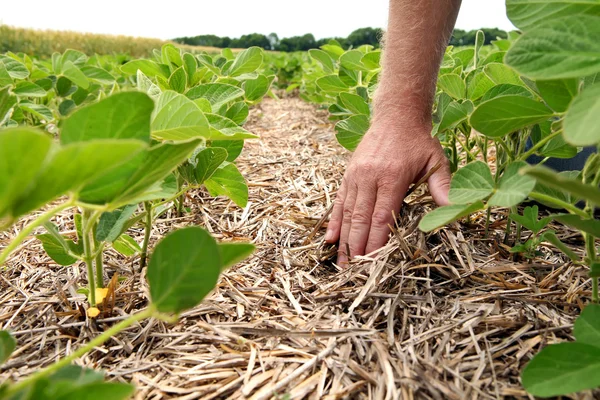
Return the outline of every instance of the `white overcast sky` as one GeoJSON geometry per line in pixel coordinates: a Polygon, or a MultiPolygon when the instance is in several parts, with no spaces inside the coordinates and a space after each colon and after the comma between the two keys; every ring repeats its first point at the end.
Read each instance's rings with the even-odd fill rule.
{"type": "MultiPolygon", "coordinates": [[[[206,34],[235,37],[254,32],[266,34],[274,32],[283,37],[313,33],[317,39],[324,37],[346,36],[355,29],[363,27],[386,27],[388,0],[207,0],[170,0],[165,2],[130,0],[103,0],[96,2],[81,0],[29,0],[25,2],[3,1],[0,10],[0,24],[32,28],[115,34],[168,39],[176,37],[206,34]],[[23,6],[32,11],[25,13],[23,6]]],[[[504,0],[463,0],[456,28],[468,30],[485,27],[509,30],[514,28],[506,17],[504,0]]]]}

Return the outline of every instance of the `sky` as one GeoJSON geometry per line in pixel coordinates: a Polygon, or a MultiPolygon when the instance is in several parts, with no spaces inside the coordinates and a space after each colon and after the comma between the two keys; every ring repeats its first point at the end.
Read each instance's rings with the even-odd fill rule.
{"type": "MultiPolygon", "coordinates": [[[[254,32],[266,34],[274,32],[281,38],[313,33],[317,39],[325,37],[346,36],[355,29],[363,27],[386,27],[388,0],[217,0],[170,0],[165,2],[130,0],[104,0],[97,2],[82,0],[28,0],[25,5],[36,12],[23,12],[23,2],[11,1],[3,2],[0,12],[0,24],[39,29],[65,30],[83,32],[117,34],[165,39],[206,34],[235,37],[254,32]]],[[[506,17],[504,0],[463,0],[456,27],[461,29],[468,30],[484,27],[510,30],[515,28],[506,17]]]]}

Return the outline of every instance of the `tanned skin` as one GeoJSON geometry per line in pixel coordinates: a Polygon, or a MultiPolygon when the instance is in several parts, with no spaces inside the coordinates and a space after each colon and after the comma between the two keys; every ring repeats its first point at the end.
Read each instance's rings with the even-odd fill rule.
{"type": "Polygon", "coordinates": [[[438,205],[447,205],[450,177],[449,165],[438,140],[431,137],[431,114],[437,76],[442,57],[458,15],[461,0],[390,0],[388,28],[385,39],[380,82],[374,98],[371,126],[350,160],[337,195],[325,239],[329,243],[339,242],[338,265],[344,265],[348,261],[347,247],[350,251],[350,257],[367,254],[380,248],[387,243],[389,233],[410,184],[416,181],[438,163],[442,165],[428,180],[429,191],[438,205]]]}

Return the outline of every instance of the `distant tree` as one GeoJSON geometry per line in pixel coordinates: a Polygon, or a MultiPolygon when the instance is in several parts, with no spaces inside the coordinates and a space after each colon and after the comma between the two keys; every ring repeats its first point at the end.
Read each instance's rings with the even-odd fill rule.
{"type": "Polygon", "coordinates": [[[279,38],[277,34],[275,33],[270,33],[267,37],[269,41],[271,50],[275,50],[277,47],[279,43],[279,38]]]}
{"type": "MultiPolygon", "coordinates": [[[[476,36],[478,30],[465,31],[460,29],[455,29],[449,42],[450,45],[455,46],[466,46],[475,44],[476,36]]],[[[484,28],[480,29],[484,32],[485,37],[484,44],[488,45],[494,40],[498,38],[507,38],[507,32],[496,28],[484,28]]]]}
{"type": "Polygon", "coordinates": [[[280,51],[290,52],[299,51],[304,51],[315,48],[318,46],[313,34],[306,34],[302,36],[296,36],[288,38],[284,38],[279,41],[279,45],[276,49],[280,51]]]}
{"type": "Polygon", "coordinates": [[[374,28],[368,27],[366,28],[361,28],[354,31],[348,36],[347,41],[348,45],[354,47],[358,47],[366,44],[371,45],[375,47],[379,47],[381,39],[383,35],[383,31],[379,28],[374,28]]]}

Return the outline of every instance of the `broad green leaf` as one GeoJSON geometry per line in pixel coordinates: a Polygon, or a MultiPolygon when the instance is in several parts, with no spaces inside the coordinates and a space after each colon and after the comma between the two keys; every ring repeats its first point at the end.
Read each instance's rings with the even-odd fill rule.
{"type": "Polygon", "coordinates": [[[226,150],[228,154],[226,160],[227,161],[232,162],[236,160],[242,152],[244,145],[244,140],[212,140],[211,143],[211,147],[215,147],[222,148],[226,150]]]}
{"type": "Polygon", "coordinates": [[[600,305],[596,304],[588,304],[583,310],[575,322],[573,332],[577,342],[591,345],[596,347],[600,347],[600,305]]]}
{"type": "Polygon", "coordinates": [[[261,65],[263,61],[263,53],[261,48],[255,47],[251,47],[240,52],[236,57],[231,67],[228,72],[228,75],[232,77],[237,77],[244,74],[253,72],[257,70],[261,65]]]}
{"type": "Polygon", "coordinates": [[[461,64],[465,70],[468,67],[473,64],[475,57],[475,48],[466,48],[452,53],[452,57],[460,62],[460,66],[461,64]]]}
{"type": "Polygon", "coordinates": [[[24,82],[18,82],[15,88],[14,87],[13,93],[19,96],[24,97],[43,97],[47,95],[46,90],[32,82],[22,81],[24,82]]]}
{"type": "Polygon", "coordinates": [[[78,192],[88,183],[106,174],[110,169],[128,162],[142,152],[146,147],[145,143],[138,140],[94,140],[83,142],[74,143],[61,147],[55,151],[35,181],[29,188],[28,193],[15,205],[14,210],[15,215],[20,215],[35,209],[56,198],[68,192],[78,192]]]}
{"type": "Polygon", "coordinates": [[[362,139],[363,135],[368,131],[369,125],[369,117],[365,115],[355,115],[338,122],[335,127],[336,131],[337,131],[336,138],[341,145],[350,151],[354,151],[362,139]]]}
{"type": "Polygon", "coordinates": [[[250,79],[245,81],[243,86],[244,88],[246,101],[254,102],[259,100],[269,92],[270,82],[266,76],[261,74],[255,79],[250,79]]]}
{"type": "Polygon", "coordinates": [[[110,212],[104,212],[99,219],[95,234],[96,240],[101,241],[113,242],[122,234],[126,223],[133,214],[138,208],[137,204],[133,204],[110,212]]]}
{"type": "Polygon", "coordinates": [[[561,79],[563,80],[536,81],[536,85],[544,101],[554,110],[558,112],[565,112],[569,106],[572,100],[578,93],[578,79],[561,79]]]}
{"type": "Polygon", "coordinates": [[[513,24],[517,27],[526,31],[543,23],[550,22],[555,19],[571,15],[600,15],[600,2],[597,0],[546,0],[542,1],[528,0],[507,0],[506,3],[507,14],[513,24]]]}
{"type": "Polygon", "coordinates": [[[247,103],[240,101],[235,103],[230,107],[226,110],[225,117],[228,118],[234,122],[239,125],[243,125],[247,118],[249,114],[249,109],[247,103]]]}
{"type": "Polygon", "coordinates": [[[588,344],[576,342],[572,343],[562,343],[549,345],[540,351],[528,364],[522,373],[521,378],[523,385],[528,392],[535,396],[546,397],[563,395],[593,388],[600,386],[600,348],[588,344]]]}
{"type": "Polygon", "coordinates": [[[337,93],[347,91],[349,87],[343,82],[338,75],[327,75],[316,80],[317,86],[322,90],[326,92],[330,92],[337,93]]]}
{"type": "Polygon", "coordinates": [[[496,97],[482,103],[475,109],[470,118],[470,123],[472,127],[486,136],[494,138],[500,137],[528,126],[544,121],[553,116],[553,112],[544,104],[530,98],[516,95],[506,95],[504,96],[496,97]]]}
{"type": "Polygon", "coordinates": [[[600,220],[594,219],[583,219],[581,216],[572,214],[561,214],[557,215],[553,215],[552,217],[559,222],[574,228],[578,230],[592,235],[596,237],[600,237],[600,220]]]}
{"type": "Polygon", "coordinates": [[[172,44],[168,43],[163,45],[161,49],[161,61],[165,64],[169,66],[173,66],[173,70],[183,65],[183,61],[181,55],[181,51],[176,47],[172,44]]]}
{"type": "Polygon", "coordinates": [[[438,130],[440,132],[446,129],[453,129],[459,124],[467,119],[469,114],[473,111],[473,103],[468,100],[461,104],[454,102],[450,103],[446,108],[441,119],[438,130]]]}
{"type": "Polygon", "coordinates": [[[359,71],[365,71],[367,70],[361,61],[364,55],[361,51],[357,50],[349,50],[344,53],[339,59],[341,66],[350,70],[359,71]]]}
{"type": "Polygon", "coordinates": [[[5,122],[9,119],[11,111],[12,111],[17,103],[17,97],[11,94],[8,87],[4,87],[6,88],[0,89],[0,127],[2,127],[5,122]]]}
{"type": "MultiPolygon", "coordinates": [[[[545,195],[555,199],[560,200],[567,203],[571,203],[572,201],[571,195],[559,189],[549,187],[538,180],[534,189],[533,193],[545,195]]],[[[579,175],[579,171],[562,171],[558,175],[568,178],[575,178],[579,175]]],[[[545,202],[538,199],[536,201],[550,208],[562,208],[553,203],[545,202]]]]}
{"type": "Polygon", "coordinates": [[[514,162],[506,168],[499,181],[495,192],[488,202],[488,206],[510,207],[514,206],[525,200],[534,188],[536,183],[535,179],[519,173],[520,169],[528,165],[524,162],[514,162]]]}
{"type": "Polygon", "coordinates": [[[186,91],[187,83],[187,73],[183,67],[179,67],[172,73],[168,81],[169,87],[173,90],[178,93],[183,93],[186,91]]]}
{"type": "Polygon", "coordinates": [[[138,243],[130,236],[126,234],[121,234],[116,240],[112,242],[112,247],[118,252],[123,255],[127,257],[131,257],[142,252],[142,250],[138,243]]]}
{"type": "Polygon", "coordinates": [[[548,141],[538,152],[545,157],[564,158],[571,158],[577,155],[577,148],[568,144],[565,140],[563,136],[556,136],[548,141]]]}
{"type": "Polygon", "coordinates": [[[588,200],[597,206],[600,206],[600,189],[591,185],[584,184],[579,180],[564,174],[559,174],[549,168],[541,166],[537,166],[524,168],[522,172],[535,178],[540,183],[551,188],[553,188],[572,194],[575,198],[588,200]]]}
{"type": "Polygon", "coordinates": [[[501,84],[491,88],[485,93],[481,99],[481,102],[485,102],[494,98],[502,96],[513,95],[518,95],[524,97],[528,97],[532,98],[533,96],[529,90],[522,86],[515,85],[509,84],[501,84]]]}
{"type": "Polygon", "coordinates": [[[115,83],[116,80],[114,76],[107,71],[101,68],[93,66],[87,66],[87,65],[80,68],[82,73],[89,79],[90,79],[105,85],[109,85],[115,83]]]}
{"type": "Polygon", "coordinates": [[[527,32],[511,47],[505,58],[505,62],[521,74],[533,79],[552,79],[575,78],[600,72],[600,16],[578,15],[553,20],[533,28],[527,32]]]}
{"type": "Polygon", "coordinates": [[[62,75],[66,77],[78,86],[84,89],[88,89],[90,85],[89,80],[81,70],[70,61],[63,64],[62,71],[62,75]]]}
{"type": "Polygon", "coordinates": [[[131,398],[131,397],[135,391],[135,387],[129,384],[112,382],[94,382],[71,390],[59,396],[52,396],[53,400],[101,400],[105,399],[116,400],[123,400],[131,398]]]}
{"type": "Polygon", "coordinates": [[[26,66],[22,63],[10,57],[4,55],[0,55],[0,61],[4,66],[11,78],[16,79],[21,79],[19,80],[26,79],[30,74],[30,73],[26,66]]]}
{"type": "Polygon", "coordinates": [[[231,120],[218,114],[205,114],[210,125],[210,138],[216,141],[229,140],[254,139],[259,137],[249,132],[231,120]]]}
{"type": "Polygon", "coordinates": [[[374,50],[376,51],[369,52],[365,54],[361,60],[361,62],[366,68],[371,70],[375,70],[380,68],[381,50],[374,50]]]}
{"type": "Polygon", "coordinates": [[[199,98],[192,101],[194,101],[194,102],[203,113],[212,113],[212,106],[210,102],[207,99],[203,98],[199,98]]]}
{"type": "Polygon", "coordinates": [[[146,76],[152,78],[158,76],[168,79],[170,75],[170,71],[168,66],[163,64],[159,64],[153,61],[149,60],[134,60],[129,62],[128,62],[121,67],[121,71],[127,74],[136,75],[138,70],[142,71],[146,76]]]}
{"type": "Polygon", "coordinates": [[[16,347],[16,340],[11,336],[9,332],[4,330],[0,330],[0,365],[4,363],[10,356],[16,347]]]}
{"type": "Polygon", "coordinates": [[[198,64],[196,58],[190,53],[184,53],[182,61],[183,61],[183,66],[186,72],[187,76],[187,81],[191,87],[194,85],[194,76],[198,68],[198,64]]]}
{"type": "Polygon", "coordinates": [[[476,161],[468,164],[456,172],[453,177],[451,182],[449,194],[449,201],[453,204],[469,204],[486,198],[491,195],[494,189],[494,181],[490,169],[486,163],[480,161],[476,161]]]}
{"type": "Polygon", "coordinates": [[[492,82],[497,85],[504,84],[509,84],[513,85],[522,86],[523,84],[519,76],[513,69],[506,65],[501,63],[491,63],[486,65],[483,69],[485,75],[489,77],[492,82]]]}
{"type": "Polygon", "coordinates": [[[160,97],[151,124],[152,136],[158,139],[165,140],[186,140],[193,138],[201,137],[206,138],[210,137],[210,127],[207,118],[194,102],[185,96],[173,91],[165,91],[160,97]]]}
{"type": "Polygon", "coordinates": [[[552,221],[552,217],[546,217],[538,220],[538,215],[539,209],[537,205],[529,206],[524,209],[522,215],[516,214],[511,214],[510,218],[536,234],[540,232],[544,228],[552,221]]]}
{"type": "Polygon", "coordinates": [[[174,231],[161,240],[156,247],[150,259],[147,272],[150,288],[150,293],[153,305],[159,311],[165,313],[178,313],[197,305],[215,288],[222,266],[221,255],[218,245],[208,232],[198,227],[189,227],[174,231]]]}
{"type": "Polygon", "coordinates": [[[138,92],[121,92],[110,96],[96,103],[78,109],[65,120],[60,135],[61,144],[66,144],[97,139],[136,139],[146,142],[150,142],[150,117],[155,104],[146,94],[138,92]]]}
{"type": "Polygon", "coordinates": [[[254,244],[246,243],[219,243],[218,245],[221,256],[222,269],[228,268],[242,261],[248,257],[254,252],[255,248],[254,244]]]}
{"type": "Polygon", "coordinates": [[[185,95],[190,99],[195,100],[201,98],[205,98],[211,103],[213,112],[218,110],[223,105],[244,96],[245,93],[242,89],[232,85],[221,83],[209,83],[196,86],[188,91],[185,95]]]}
{"type": "Polygon", "coordinates": [[[2,60],[0,60],[0,88],[2,88],[8,85],[12,85],[13,81],[4,64],[2,60]]]}
{"type": "Polygon", "coordinates": [[[598,118],[600,114],[600,83],[585,89],[579,96],[577,96],[573,101],[565,117],[564,124],[564,137],[570,143],[577,146],[582,146],[595,145],[600,143],[600,124],[598,118]]]}
{"type": "Polygon", "coordinates": [[[335,60],[338,60],[340,57],[345,51],[343,48],[336,44],[332,44],[330,43],[328,44],[322,45],[320,48],[328,54],[335,60]]]}
{"type": "Polygon", "coordinates": [[[466,97],[466,86],[464,81],[459,75],[455,74],[447,74],[439,76],[438,81],[438,85],[444,92],[448,94],[455,99],[461,100],[466,97]]]}
{"type": "Polygon", "coordinates": [[[219,166],[227,159],[228,153],[224,148],[214,147],[209,147],[202,150],[196,154],[195,159],[196,166],[194,172],[196,181],[199,185],[203,183],[212,176],[219,166]]]}
{"type": "Polygon", "coordinates": [[[35,116],[41,120],[48,122],[54,120],[54,116],[52,112],[49,108],[44,105],[21,101],[18,106],[24,111],[28,112],[35,116]]]}
{"type": "Polygon", "coordinates": [[[483,73],[477,73],[469,83],[467,89],[467,97],[471,100],[476,100],[480,98],[487,92],[494,87],[494,83],[488,76],[483,73]]]}
{"type": "Polygon", "coordinates": [[[234,164],[225,161],[204,183],[211,196],[215,197],[223,195],[227,197],[240,207],[243,208],[247,205],[248,197],[248,188],[244,178],[234,164]]]}
{"type": "Polygon", "coordinates": [[[65,245],[70,250],[76,250],[77,247],[74,242],[63,238],[63,243],[54,236],[50,234],[40,234],[35,237],[41,241],[44,249],[50,258],[58,264],[64,266],[68,266],[75,263],[79,260],[71,255],[66,251],[65,245]]]}
{"type": "Polygon", "coordinates": [[[425,215],[421,220],[418,228],[425,232],[429,232],[433,230],[448,224],[461,218],[480,210],[484,209],[484,204],[480,201],[473,204],[467,205],[452,205],[439,207],[425,215]]]}
{"type": "Polygon", "coordinates": [[[343,92],[340,94],[340,98],[343,104],[344,108],[345,108],[354,114],[370,115],[370,110],[369,106],[365,100],[360,96],[355,94],[343,92]]]}
{"type": "Polygon", "coordinates": [[[334,62],[330,55],[324,51],[317,49],[310,49],[308,52],[310,56],[321,64],[325,72],[326,73],[330,74],[334,72],[334,62]]]}
{"type": "Polygon", "coordinates": [[[24,194],[42,169],[53,142],[50,137],[42,132],[32,128],[24,128],[20,127],[7,129],[0,131],[0,221],[13,206],[24,194]]]}
{"type": "Polygon", "coordinates": [[[479,55],[482,47],[483,47],[485,40],[485,35],[483,31],[481,30],[477,30],[475,38],[475,43],[474,48],[475,46],[474,63],[475,67],[479,67],[479,55]]]}
{"type": "Polygon", "coordinates": [[[88,58],[83,52],[72,49],[67,49],[63,54],[61,58],[61,65],[69,61],[73,63],[76,67],[80,68],[84,66],[88,59],[88,58]]]}

